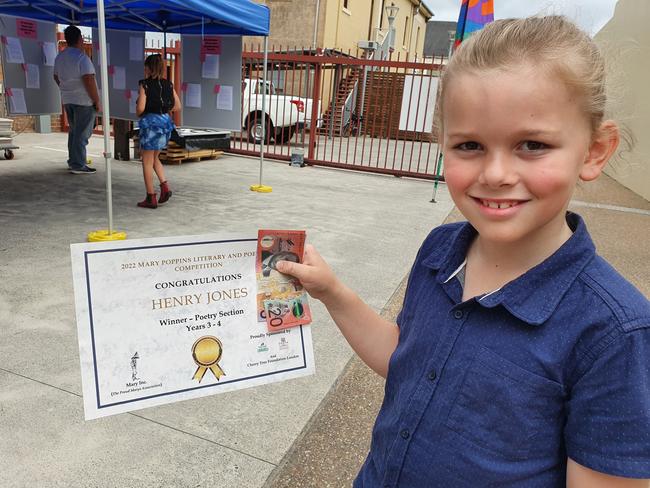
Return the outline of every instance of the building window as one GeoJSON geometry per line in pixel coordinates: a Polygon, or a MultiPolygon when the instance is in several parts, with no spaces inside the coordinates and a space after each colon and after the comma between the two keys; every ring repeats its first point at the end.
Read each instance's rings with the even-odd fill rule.
{"type": "Polygon", "coordinates": [[[406,16],[405,21],[404,33],[403,38],[403,46],[407,46],[407,39],[409,23],[409,18],[410,17],[406,16]]]}
{"type": "Polygon", "coordinates": [[[349,11],[349,6],[350,0],[343,0],[343,7],[344,9],[348,9],[349,11]]]}
{"type": "Polygon", "coordinates": [[[419,47],[420,28],[420,26],[417,27],[416,36],[416,42],[413,50],[417,53],[417,51],[419,47]]]}

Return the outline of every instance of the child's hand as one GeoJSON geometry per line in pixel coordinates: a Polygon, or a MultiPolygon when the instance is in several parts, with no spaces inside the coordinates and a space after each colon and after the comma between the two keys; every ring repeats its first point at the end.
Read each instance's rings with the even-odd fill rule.
{"type": "Polygon", "coordinates": [[[307,244],[304,251],[303,264],[286,261],[279,261],[276,265],[277,270],[282,273],[291,275],[299,279],[301,283],[311,296],[324,302],[335,294],[336,290],[341,286],[341,283],[324,260],[312,245],[307,244]]]}

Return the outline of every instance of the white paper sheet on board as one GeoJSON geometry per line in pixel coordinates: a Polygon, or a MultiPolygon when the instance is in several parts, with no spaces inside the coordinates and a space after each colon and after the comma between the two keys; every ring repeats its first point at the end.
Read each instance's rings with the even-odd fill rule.
{"type": "Polygon", "coordinates": [[[21,88],[11,88],[11,95],[9,96],[10,102],[10,109],[11,113],[18,114],[23,114],[27,113],[26,103],[24,94],[24,90],[21,88]]]}
{"type": "Polygon", "coordinates": [[[125,67],[121,66],[114,66],[113,79],[113,89],[123,90],[126,86],[126,74],[125,67]]]}
{"type": "Polygon", "coordinates": [[[129,57],[130,61],[143,61],[144,53],[143,43],[144,39],[141,37],[130,37],[129,42],[129,57]]]}
{"type": "Polygon", "coordinates": [[[138,90],[130,90],[129,107],[129,113],[135,114],[136,112],[136,104],[138,96],[138,90]]]}
{"type": "Polygon", "coordinates": [[[216,104],[216,108],[219,110],[224,110],[233,111],[233,86],[224,86],[222,85],[217,95],[216,104]]]}
{"type": "Polygon", "coordinates": [[[44,42],[42,47],[43,51],[44,59],[44,64],[47,66],[53,66],[57,54],[55,42],[44,42]]]}
{"type": "Polygon", "coordinates": [[[215,79],[219,79],[219,72],[220,56],[213,54],[205,54],[205,60],[202,64],[202,78],[215,79]]]}
{"type": "Polygon", "coordinates": [[[14,37],[6,37],[6,43],[5,47],[6,57],[6,61],[9,63],[15,63],[22,64],[25,62],[24,59],[22,47],[19,39],[14,37]]]}
{"type": "Polygon", "coordinates": [[[35,89],[40,89],[40,75],[39,66],[35,64],[26,64],[26,72],[25,70],[26,78],[26,88],[35,89]]]}
{"type": "Polygon", "coordinates": [[[188,83],[186,92],[185,97],[185,106],[193,108],[201,108],[201,84],[188,83]]]}

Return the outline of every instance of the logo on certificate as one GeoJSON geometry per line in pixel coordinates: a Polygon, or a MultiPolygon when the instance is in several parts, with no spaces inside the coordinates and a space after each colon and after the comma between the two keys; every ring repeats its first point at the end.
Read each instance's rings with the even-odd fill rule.
{"type": "Polygon", "coordinates": [[[200,383],[208,369],[209,369],[218,381],[225,373],[217,363],[221,359],[223,347],[221,342],[215,336],[203,336],[196,341],[192,347],[192,355],[194,360],[198,367],[192,379],[196,379],[200,383]]]}

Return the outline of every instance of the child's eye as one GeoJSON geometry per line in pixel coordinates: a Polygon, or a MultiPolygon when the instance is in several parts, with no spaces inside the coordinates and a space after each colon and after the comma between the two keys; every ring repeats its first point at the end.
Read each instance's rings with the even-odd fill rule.
{"type": "Polygon", "coordinates": [[[520,146],[521,149],[525,151],[531,151],[529,152],[540,151],[548,148],[549,147],[545,144],[537,141],[524,141],[520,146]]]}
{"type": "Polygon", "coordinates": [[[458,149],[462,151],[477,151],[481,149],[481,145],[478,143],[474,141],[469,141],[467,142],[461,143],[455,146],[455,149],[458,149]]]}

